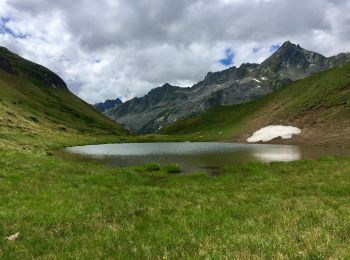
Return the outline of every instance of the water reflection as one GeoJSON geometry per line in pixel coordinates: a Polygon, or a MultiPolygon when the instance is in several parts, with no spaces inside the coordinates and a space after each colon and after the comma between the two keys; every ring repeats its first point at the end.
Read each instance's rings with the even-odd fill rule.
{"type": "Polygon", "coordinates": [[[296,146],[271,146],[267,147],[261,146],[255,146],[253,150],[253,154],[258,160],[266,162],[281,161],[293,161],[302,159],[302,156],[300,147],[296,146]]]}
{"type": "Polygon", "coordinates": [[[184,172],[201,172],[216,173],[221,169],[227,166],[231,166],[237,163],[252,161],[261,161],[265,162],[282,161],[290,161],[304,159],[314,159],[323,156],[350,156],[350,149],[331,147],[289,146],[283,145],[247,144],[218,143],[143,143],[119,144],[91,145],[67,148],[56,153],[57,156],[66,160],[76,160],[83,161],[96,160],[112,167],[120,167],[141,165],[148,162],[157,162],[163,165],[170,163],[180,163],[184,172]]]}

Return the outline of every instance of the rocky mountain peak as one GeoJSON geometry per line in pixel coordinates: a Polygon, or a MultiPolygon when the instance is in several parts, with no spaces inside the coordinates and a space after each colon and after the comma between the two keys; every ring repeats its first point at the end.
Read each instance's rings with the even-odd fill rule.
{"type": "Polygon", "coordinates": [[[168,88],[174,87],[171,85],[172,84],[166,83],[161,87],[168,88]]]}
{"type": "Polygon", "coordinates": [[[297,45],[292,43],[291,41],[285,41],[281,46],[280,48],[292,48],[297,47],[297,45]]]}
{"type": "Polygon", "coordinates": [[[283,43],[278,50],[278,51],[282,52],[280,51],[296,50],[304,50],[299,44],[295,44],[290,41],[287,41],[283,43]]]}
{"type": "Polygon", "coordinates": [[[299,57],[312,53],[311,51],[307,51],[305,50],[299,45],[294,44],[289,41],[288,41],[284,43],[283,43],[279,49],[269,58],[267,60],[279,59],[280,60],[286,60],[290,59],[294,57],[301,56],[299,57]]]}
{"type": "Polygon", "coordinates": [[[288,79],[297,80],[305,77],[305,74],[309,74],[326,69],[329,65],[326,57],[322,55],[315,52],[309,51],[304,49],[299,45],[294,44],[289,41],[287,41],[272,55],[266,60],[261,65],[262,69],[285,75],[288,79]]]}
{"type": "Polygon", "coordinates": [[[148,94],[152,96],[164,95],[165,93],[172,92],[176,89],[179,88],[179,87],[171,85],[172,84],[166,83],[160,87],[155,88],[150,90],[148,94]]]}

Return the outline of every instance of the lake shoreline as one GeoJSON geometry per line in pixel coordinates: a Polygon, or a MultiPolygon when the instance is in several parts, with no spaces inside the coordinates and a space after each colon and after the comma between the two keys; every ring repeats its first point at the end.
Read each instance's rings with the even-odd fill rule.
{"type": "Polygon", "coordinates": [[[310,146],[287,145],[267,144],[252,144],[213,142],[153,142],[151,143],[129,143],[89,145],[81,146],[69,147],[56,152],[55,155],[64,160],[86,162],[90,161],[99,162],[107,166],[116,167],[128,167],[141,166],[151,162],[158,163],[161,165],[166,165],[174,163],[181,165],[184,172],[204,172],[211,174],[212,169],[223,169],[227,166],[230,166],[246,162],[261,162],[265,163],[278,162],[287,162],[299,160],[314,160],[323,157],[339,156],[346,157],[350,157],[350,149],[340,148],[329,148],[310,146]]]}

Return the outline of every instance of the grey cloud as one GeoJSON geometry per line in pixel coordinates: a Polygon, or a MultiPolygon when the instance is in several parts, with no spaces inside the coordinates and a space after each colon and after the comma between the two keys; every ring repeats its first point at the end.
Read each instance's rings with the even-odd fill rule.
{"type": "Polygon", "coordinates": [[[349,50],[346,45],[350,39],[349,13],[350,7],[348,0],[178,0],[74,0],[62,0],[58,1],[44,0],[5,0],[9,8],[9,15],[14,16],[13,27],[34,36],[29,39],[12,40],[9,36],[0,36],[0,44],[6,44],[27,57],[56,70],[69,83],[73,91],[88,101],[92,102],[115,96],[123,96],[129,98],[142,95],[152,88],[166,82],[177,84],[184,82],[190,84],[201,79],[207,71],[223,68],[216,61],[223,57],[225,48],[231,47],[236,55],[237,64],[246,61],[260,61],[269,55],[269,47],[274,44],[290,40],[327,55],[349,50]],[[261,48],[259,52],[253,53],[251,48],[261,48]],[[95,59],[102,59],[101,64],[95,64],[95,59]],[[63,56],[67,59],[62,61],[63,56]]]}
{"type": "Polygon", "coordinates": [[[69,27],[73,34],[80,39],[82,44],[92,50],[114,45],[118,45],[123,47],[132,45],[140,46],[166,43],[176,45],[189,45],[195,42],[213,42],[223,40],[252,40],[259,41],[279,35],[283,36],[296,35],[312,29],[318,29],[329,30],[329,24],[324,20],[325,14],[324,1],[315,0],[303,1],[280,0],[255,2],[247,1],[240,1],[229,4],[218,1],[197,0],[193,1],[181,0],[176,1],[170,0],[161,0],[117,1],[113,2],[109,1],[49,1],[29,0],[25,1],[15,0],[13,6],[24,10],[31,10],[36,13],[42,10],[59,9],[65,14],[69,27]]]}

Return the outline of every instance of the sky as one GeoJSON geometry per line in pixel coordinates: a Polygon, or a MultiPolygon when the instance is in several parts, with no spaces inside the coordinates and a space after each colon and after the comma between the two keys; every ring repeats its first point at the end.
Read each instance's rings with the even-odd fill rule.
{"type": "Polygon", "coordinates": [[[28,59],[48,67],[63,78],[71,91],[89,103],[93,103],[118,97],[125,101],[136,96],[143,96],[151,89],[167,83],[187,87],[204,78],[208,71],[217,71],[246,62],[261,62],[273,53],[284,41],[289,40],[307,49],[315,51],[327,56],[350,51],[350,1],[345,0],[152,0],[60,0],[0,0],[0,44],[28,59]]]}

